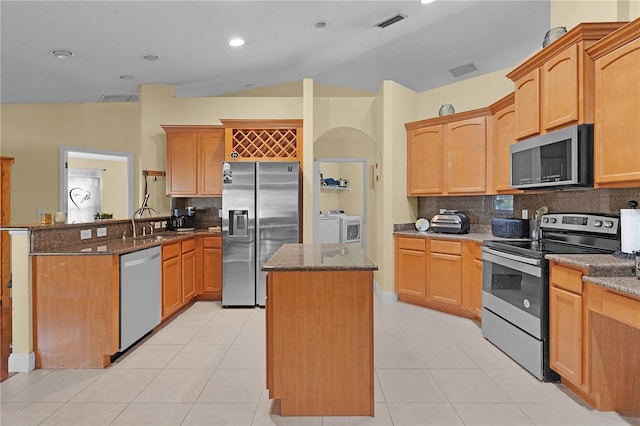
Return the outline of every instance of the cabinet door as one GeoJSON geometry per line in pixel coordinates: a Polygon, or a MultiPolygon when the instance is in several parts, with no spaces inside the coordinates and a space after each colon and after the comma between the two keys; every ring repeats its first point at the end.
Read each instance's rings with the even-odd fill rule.
{"type": "Polygon", "coordinates": [[[196,294],[196,254],[195,249],[182,254],[181,261],[182,293],[183,297],[182,302],[184,304],[190,301],[196,294]]]}
{"type": "Polygon", "coordinates": [[[516,112],[515,105],[511,105],[492,115],[492,158],[493,190],[497,193],[509,193],[520,192],[511,187],[510,174],[510,145],[516,142],[516,112]]]}
{"type": "Polygon", "coordinates": [[[536,68],[515,82],[515,97],[516,119],[516,137],[520,139],[540,133],[540,92],[539,69],[536,68]]]}
{"type": "Polygon", "coordinates": [[[579,386],[582,384],[583,377],[582,370],[582,296],[551,286],[550,291],[550,366],[564,378],[579,386]]]}
{"type": "Polygon", "coordinates": [[[162,316],[165,318],[175,312],[181,307],[183,302],[181,280],[182,280],[181,267],[181,256],[177,256],[162,261],[162,316]]]}
{"type": "Polygon", "coordinates": [[[205,248],[203,258],[203,291],[206,293],[217,293],[221,295],[222,289],[222,250],[219,248],[205,248]]]}
{"type": "Polygon", "coordinates": [[[447,130],[445,147],[447,160],[446,164],[447,168],[446,191],[449,194],[482,193],[486,192],[486,146],[487,138],[485,117],[479,117],[447,124],[447,130]]]}
{"type": "Polygon", "coordinates": [[[431,252],[430,257],[429,291],[428,296],[430,300],[457,306],[462,306],[462,263],[460,255],[437,253],[431,252]]]}
{"type": "Polygon", "coordinates": [[[640,138],[640,72],[629,72],[640,69],[640,39],[637,39],[598,59],[595,68],[595,147],[594,151],[595,165],[595,186],[640,186],[640,149],[638,145],[640,138]]]}
{"type": "Polygon", "coordinates": [[[473,241],[464,241],[462,247],[462,304],[463,308],[472,313],[477,319],[481,319],[482,301],[482,259],[481,244],[473,241]]]}
{"type": "Polygon", "coordinates": [[[225,148],[224,139],[224,130],[214,132],[204,132],[200,134],[200,178],[198,191],[199,195],[212,196],[222,196],[222,163],[224,159],[224,152],[225,148]]]}
{"type": "Polygon", "coordinates": [[[397,274],[396,283],[396,293],[424,299],[426,295],[426,255],[424,251],[419,251],[403,249],[398,249],[397,253],[396,270],[397,274]]]}
{"type": "Polygon", "coordinates": [[[579,116],[578,75],[578,45],[574,44],[563,52],[546,62],[543,67],[541,77],[543,90],[542,95],[542,116],[544,129],[549,130],[578,121],[579,116]]]}
{"type": "Polygon", "coordinates": [[[196,195],[198,190],[197,186],[198,178],[198,134],[195,132],[178,132],[174,133],[168,132],[166,141],[167,147],[167,167],[166,186],[167,195],[196,195]]]}
{"type": "Polygon", "coordinates": [[[412,130],[407,133],[407,195],[411,196],[422,195],[441,194],[443,190],[443,144],[442,125],[434,126],[412,130]]]}

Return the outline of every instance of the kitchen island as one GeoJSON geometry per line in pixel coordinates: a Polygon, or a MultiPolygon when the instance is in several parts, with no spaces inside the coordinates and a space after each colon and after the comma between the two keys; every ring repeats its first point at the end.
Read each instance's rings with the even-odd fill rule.
{"type": "Polygon", "coordinates": [[[346,244],[284,244],[261,268],[267,272],[266,328],[267,384],[270,399],[280,400],[280,416],[374,416],[373,311],[373,271],[378,269],[359,246],[346,244]]]}

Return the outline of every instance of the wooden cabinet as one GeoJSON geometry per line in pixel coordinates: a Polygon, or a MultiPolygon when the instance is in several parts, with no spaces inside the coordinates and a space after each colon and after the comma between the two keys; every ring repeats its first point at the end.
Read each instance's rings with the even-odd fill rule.
{"type": "Polygon", "coordinates": [[[222,126],[162,126],[166,133],[167,171],[167,195],[174,196],[189,196],[193,197],[206,196],[222,196],[222,163],[224,159],[224,130],[222,126]]]}
{"type": "Polygon", "coordinates": [[[550,365],[553,370],[560,374],[563,380],[567,380],[582,390],[587,390],[588,386],[586,370],[584,366],[586,359],[584,355],[585,349],[583,334],[586,328],[584,319],[582,271],[551,262],[550,271],[549,318],[550,365]]]}
{"type": "Polygon", "coordinates": [[[181,272],[182,294],[182,306],[195,297],[196,293],[197,266],[196,257],[196,241],[195,237],[181,242],[181,272]]]}
{"type": "Polygon", "coordinates": [[[45,255],[32,257],[33,289],[34,350],[36,361],[36,368],[103,368],[110,364],[110,357],[119,351],[120,302],[119,255],[98,255],[76,256],[45,255]]]}
{"type": "Polygon", "coordinates": [[[162,245],[162,319],[166,318],[181,308],[183,303],[182,288],[182,278],[181,243],[179,241],[169,244],[162,245]]]}
{"type": "Polygon", "coordinates": [[[481,243],[472,241],[464,241],[462,244],[462,283],[463,307],[474,314],[476,320],[480,321],[482,316],[482,270],[483,266],[482,259],[481,243]]]}
{"type": "Polygon", "coordinates": [[[395,239],[395,291],[400,301],[415,304],[469,318],[480,319],[481,313],[482,262],[480,248],[481,244],[469,241],[463,244],[460,240],[450,239],[441,239],[417,235],[416,236],[396,234],[395,239]]]}
{"type": "Polygon", "coordinates": [[[299,161],[301,170],[303,170],[303,120],[299,119],[284,120],[280,119],[247,120],[242,119],[220,119],[225,129],[225,138],[224,161],[299,161]]]}
{"type": "Polygon", "coordinates": [[[462,306],[462,245],[460,241],[455,241],[431,239],[430,262],[428,296],[430,300],[455,306],[462,306]]]}
{"type": "Polygon", "coordinates": [[[491,158],[492,192],[498,194],[510,194],[523,192],[511,187],[510,164],[510,145],[516,143],[516,122],[515,93],[510,94],[490,106],[492,112],[491,121],[491,128],[492,154],[491,158]]]}
{"type": "Polygon", "coordinates": [[[202,280],[203,294],[214,300],[221,300],[222,294],[222,243],[220,235],[212,237],[203,237],[203,262],[202,260],[203,269],[202,280]]]}
{"type": "Polygon", "coordinates": [[[424,238],[417,238],[398,236],[396,237],[395,282],[395,293],[423,299],[426,297],[427,261],[427,250],[428,240],[424,238]]]}
{"type": "Polygon", "coordinates": [[[584,50],[603,37],[621,27],[624,23],[617,22],[605,23],[581,23],[519,66],[506,76],[515,82],[516,138],[521,139],[538,134],[543,134],[558,128],[573,124],[594,122],[593,94],[593,62],[584,50]]]}
{"type": "Polygon", "coordinates": [[[375,405],[374,399],[373,300],[373,270],[308,270],[302,271],[269,271],[267,278],[266,319],[266,349],[267,355],[266,382],[270,399],[280,399],[280,415],[285,416],[373,416],[375,405]]]}
{"type": "MultiPolygon", "coordinates": [[[[11,352],[12,332],[12,312],[11,289],[6,286],[10,280],[10,237],[7,231],[2,231],[0,234],[0,342],[0,382],[8,377],[8,358],[11,352]]],[[[0,225],[6,225],[10,224],[10,168],[14,161],[13,157],[0,157],[0,225]]]]}
{"type": "Polygon", "coordinates": [[[487,119],[490,115],[489,108],[476,110],[405,124],[407,132],[407,196],[484,194],[487,190],[487,172],[489,164],[487,153],[489,151],[487,119]]]}
{"type": "Polygon", "coordinates": [[[594,181],[596,187],[640,187],[640,150],[637,145],[640,138],[640,73],[636,70],[640,69],[640,19],[638,19],[595,44],[587,51],[595,61],[595,112],[594,135],[594,181]]]}
{"type": "Polygon", "coordinates": [[[411,196],[432,195],[443,194],[443,136],[442,125],[436,125],[407,131],[407,195],[411,196]]]}

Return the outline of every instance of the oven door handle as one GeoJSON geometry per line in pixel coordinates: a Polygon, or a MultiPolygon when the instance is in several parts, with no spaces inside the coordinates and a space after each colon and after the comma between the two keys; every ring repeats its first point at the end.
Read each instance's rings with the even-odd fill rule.
{"type": "Polygon", "coordinates": [[[515,270],[520,271],[533,276],[540,277],[542,276],[542,259],[534,259],[526,258],[499,251],[497,251],[484,247],[482,248],[483,254],[483,259],[515,270]]]}

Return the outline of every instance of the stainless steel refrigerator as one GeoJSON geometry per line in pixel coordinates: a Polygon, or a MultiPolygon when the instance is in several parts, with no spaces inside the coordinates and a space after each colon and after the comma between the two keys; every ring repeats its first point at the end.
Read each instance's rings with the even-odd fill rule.
{"type": "Polygon", "coordinates": [[[222,274],[223,278],[222,305],[226,307],[233,306],[264,306],[266,298],[266,273],[260,270],[262,266],[284,243],[300,243],[300,217],[299,213],[300,193],[300,177],[299,162],[224,162],[223,168],[222,215],[222,274]]]}

